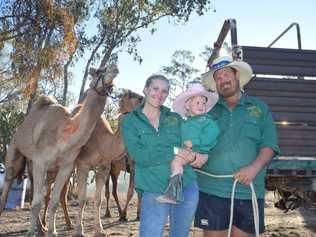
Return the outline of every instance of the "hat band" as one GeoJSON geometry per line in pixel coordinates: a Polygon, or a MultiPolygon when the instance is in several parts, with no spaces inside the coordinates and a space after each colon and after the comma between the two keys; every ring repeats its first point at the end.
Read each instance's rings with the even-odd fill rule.
{"type": "Polygon", "coordinates": [[[215,64],[212,64],[211,67],[212,70],[217,70],[221,68],[230,63],[232,62],[227,60],[223,60],[215,64]]]}

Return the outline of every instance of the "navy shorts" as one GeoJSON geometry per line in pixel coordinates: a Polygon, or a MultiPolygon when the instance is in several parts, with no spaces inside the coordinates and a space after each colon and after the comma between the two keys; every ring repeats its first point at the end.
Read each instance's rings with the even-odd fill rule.
{"type": "MultiPolygon", "coordinates": [[[[231,198],[224,198],[201,192],[200,191],[198,207],[196,212],[194,225],[199,228],[206,230],[219,231],[227,230],[229,227],[231,198]]],[[[235,199],[234,204],[233,225],[247,233],[255,234],[255,230],[252,204],[251,200],[247,200],[235,199]]],[[[264,199],[258,199],[259,219],[259,232],[263,233],[265,229],[264,224],[264,199]]]]}

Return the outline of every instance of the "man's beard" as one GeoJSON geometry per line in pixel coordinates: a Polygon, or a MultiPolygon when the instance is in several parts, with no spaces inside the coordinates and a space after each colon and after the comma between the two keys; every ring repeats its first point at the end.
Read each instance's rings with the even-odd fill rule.
{"type": "Polygon", "coordinates": [[[218,91],[219,91],[221,95],[225,98],[228,98],[235,95],[240,89],[239,84],[233,85],[232,82],[228,82],[221,86],[218,91]],[[225,88],[226,85],[227,85],[229,86],[225,88]]]}

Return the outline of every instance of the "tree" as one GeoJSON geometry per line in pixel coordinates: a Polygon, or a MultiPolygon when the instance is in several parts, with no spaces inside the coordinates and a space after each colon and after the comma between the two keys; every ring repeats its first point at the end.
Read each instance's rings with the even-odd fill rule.
{"type": "Polygon", "coordinates": [[[10,107],[2,108],[0,111],[0,162],[4,162],[4,158],[6,154],[7,150],[7,146],[9,143],[11,139],[16,127],[21,124],[24,118],[24,114],[23,112],[14,110],[9,106],[10,107]]]}
{"type": "Polygon", "coordinates": [[[6,80],[13,81],[17,88],[15,93],[22,94],[29,100],[29,108],[36,93],[40,80],[53,80],[62,76],[64,62],[67,61],[68,57],[74,52],[77,40],[74,29],[75,21],[79,19],[80,14],[89,2],[82,0],[68,0],[62,1],[40,0],[3,0],[0,6],[0,51],[9,50],[9,56],[5,65],[9,65],[5,71],[1,76],[1,81],[6,80]]]}
{"type": "Polygon", "coordinates": [[[198,70],[191,66],[194,61],[195,57],[193,55],[191,51],[185,50],[176,50],[172,56],[171,65],[169,66],[164,66],[162,69],[163,73],[170,79],[171,90],[166,103],[170,104],[175,98],[178,94],[185,91],[189,82],[191,82],[194,80],[201,80],[197,77],[199,70],[198,70]]]}
{"type": "MultiPolygon", "coordinates": [[[[97,28],[97,32],[95,36],[93,36],[95,40],[95,46],[92,51],[86,65],[79,97],[79,102],[82,98],[86,82],[89,68],[92,63],[96,63],[96,59],[100,59],[100,67],[107,65],[110,61],[114,61],[118,60],[118,53],[124,49],[141,63],[142,60],[138,53],[136,46],[141,41],[140,37],[136,33],[138,29],[150,27],[159,20],[165,17],[173,17],[178,22],[186,22],[189,20],[189,16],[194,12],[201,15],[207,10],[210,3],[208,0],[189,0],[185,1],[181,0],[170,0],[164,1],[160,0],[156,1],[132,0],[103,0],[101,8],[97,10],[95,15],[98,20],[97,28]]],[[[155,28],[151,28],[151,32],[154,33],[156,29],[155,28]]]]}

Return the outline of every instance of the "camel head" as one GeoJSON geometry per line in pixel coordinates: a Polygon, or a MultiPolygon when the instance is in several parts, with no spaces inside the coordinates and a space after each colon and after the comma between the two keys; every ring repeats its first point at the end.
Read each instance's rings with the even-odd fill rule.
{"type": "Polygon", "coordinates": [[[143,96],[129,90],[125,90],[125,91],[121,96],[119,103],[119,110],[121,114],[125,114],[130,112],[137,106],[141,104],[143,100],[143,96]]]}
{"type": "Polygon", "coordinates": [[[90,74],[92,78],[89,87],[95,90],[99,95],[106,96],[110,94],[112,90],[113,85],[113,81],[119,72],[119,71],[116,65],[109,65],[108,67],[96,69],[94,68],[90,68],[89,73],[90,74]]]}

